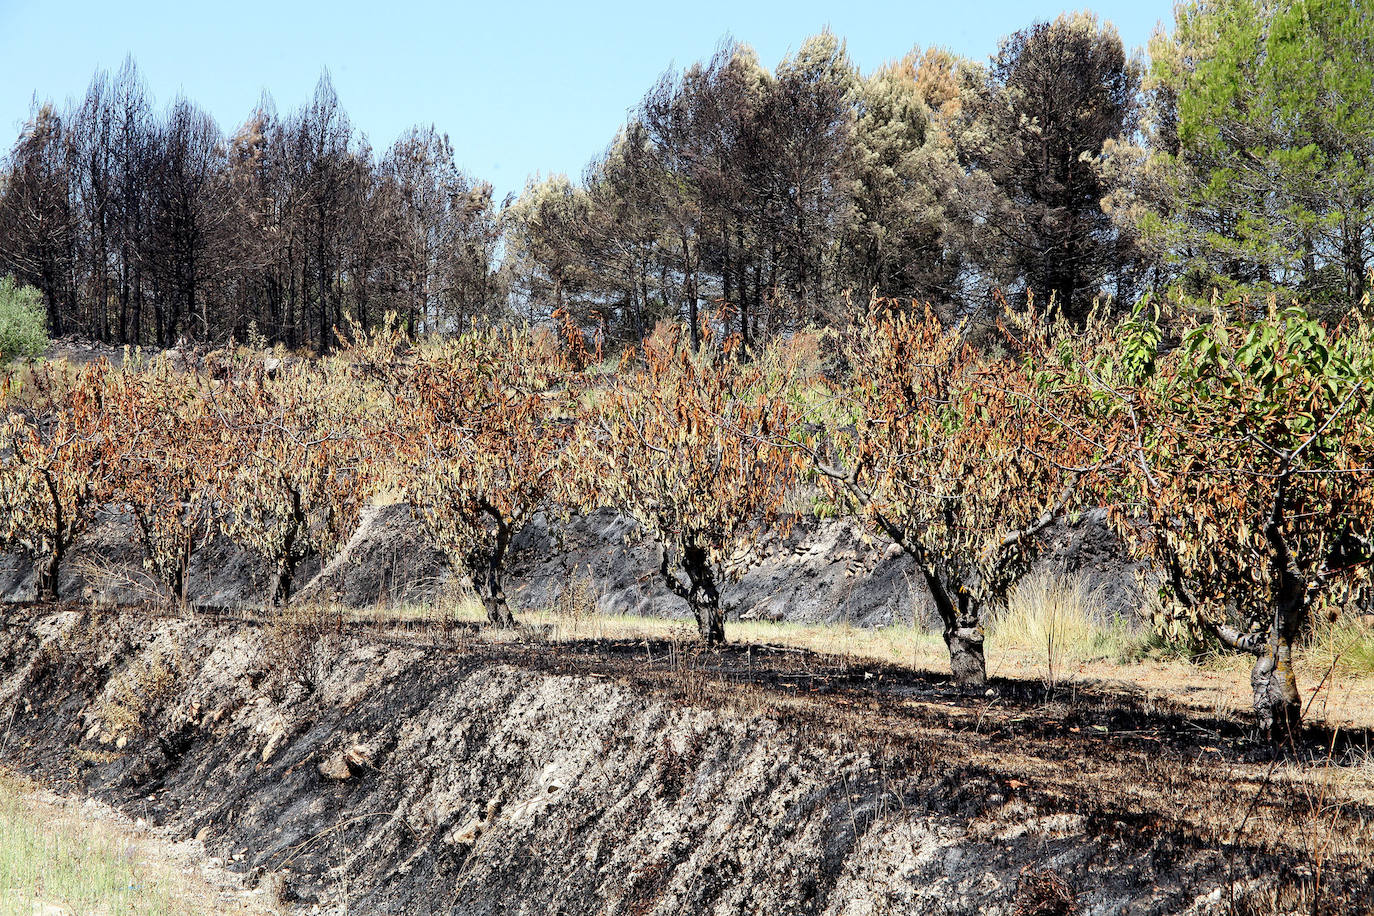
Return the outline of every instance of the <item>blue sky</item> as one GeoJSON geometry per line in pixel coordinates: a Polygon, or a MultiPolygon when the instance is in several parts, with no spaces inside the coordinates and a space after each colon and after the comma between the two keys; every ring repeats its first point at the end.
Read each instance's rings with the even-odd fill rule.
{"type": "MultiPolygon", "coordinates": [[[[352,122],[380,152],[410,125],[432,123],[451,137],[460,166],[495,185],[498,195],[518,190],[532,172],[579,174],[586,161],[604,148],[630,109],[665,68],[708,57],[725,34],[751,44],[769,67],[826,25],[846,40],[851,56],[865,72],[918,46],[940,45],[982,59],[994,51],[1000,38],[1038,19],[1051,18],[1067,7],[1061,2],[868,2],[845,0],[756,3],[708,1],[678,4],[617,2],[554,3],[501,0],[477,4],[392,0],[332,3],[252,0],[157,2],[102,0],[0,0],[0,149],[9,150],[35,95],[60,101],[82,94],[95,68],[117,69],[127,53],[134,56],[159,106],[181,92],[210,111],[227,132],[243,120],[266,89],[284,112],[307,101],[322,70],[327,67],[352,122]]],[[[1101,1],[1092,9],[1116,25],[1128,47],[1143,46],[1160,21],[1171,19],[1170,0],[1101,1]]]]}

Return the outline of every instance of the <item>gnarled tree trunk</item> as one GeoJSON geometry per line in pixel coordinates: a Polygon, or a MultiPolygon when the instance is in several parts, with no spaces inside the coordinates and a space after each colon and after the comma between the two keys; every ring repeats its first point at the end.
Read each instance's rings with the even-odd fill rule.
{"type": "Polygon", "coordinates": [[[270,605],[274,607],[284,607],[291,602],[295,570],[299,564],[311,555],[307,532],[308,522],[299,490],[290,488],[291,508],[291,526],[285,534],[282,551],[277,560],[270,605]]]}
{"type": "Polygon", "coordinates": [[[719,593],[706,551],[700,547],[690,546],[683,552],[684,566],[691,584],[688,599],[697,621],[700,636],[709,647],[725,643],[724,622],[719,593]]]}
{"type": "Polygon", "coordinates": [[[35,566],[36,584],[36,597],[39,602],[56,602],[59,597],[58,580],[62,550],[58,549],[51,555],[40,560],[35,566]]]}
{"type": "Polygon", "coordinates": [[[490,567],[476,581],[478,594],[486,613],[489,624],[502,629],[510,629],[516,627],[516,621],[505,597],[499,576],[494,568],[490,567]]]}
{"type": "Polygon", "coordinates": [[[713,583],[708,581],[697,592],[697,597],[692,603],[694,613],[698,625],[699,635],[708,647],[725,643],[724,620],[718,593],[713,583]]]}
{"type": "Polygon", "coordinates": [[[670,551],[665,547],[661,548],[660,561],[660,575],[671,591],[687,602],[692,609],[697,623],[700,637],[709,647],[725,643],[724,616],[715,574],[711,566],[708,553],[705,549],[690,543],[683,546],[680,558],[680,567],[687,577],[686,585],[680,580],[670,562],[670,551]]]}
{"type": "Polygon", "coordinates": [[[950,658],[951,670],[955,683],[961,686],[972,687],[981,687],[986,684],[987,676],[984,652],[984,632],[982,626],[966,626],[946,627],[943,634],[950,658]]]}
{"type": "Polygon", "coordinates": [[[1271,637],[1269,649],[1256,659],[1251,676],[1253,703],[1260,725],[1268,734],[1273,743],[1280,744],[1296,740],[1301,727],[1302,707],[1292,663],[1292,642],[1280,632],[1271,637]]]}
{"type": "Polygon", "coordinates": [[[1308,583],[1295,562],[1282,529],[1283,496],[1286,490],[1286,481],[1281,481],[1272,516],[1266,534],[1274,550],[1276,581],[1274,600],[1274,616],[1269,628],[1267,645],[1260,651],[1252,673],[1253,702],[1262,728],[1266,730],[1272,743],[1291,743],[1297,738],[1301,725],[1302,709],[1292,662],[1292,648],[1307,614],[1308,583]]]}
{"type": "Polygon", "coordinates": [[[987,678],[984,644],[985,635],[980,618],[981,604],[973,598],[968,589],[948,586],[945,577],[927,563],[920,563],[925,580],[943,625],[943,636],[950,658],[951,671],[955,684],[964,687],[983,687],[987,678]]]}
{"type": "Polygon", "coordinates": [[[1306,587],[1300,576],[1287,572],[1281,576],[1273,621],[1270,626],[1267,640],[1258,651],[1251,678],[1254,705],[1260,725],[1268,734],[1273,743],[1290,743],[1297,739],[1301,725],[1302,707],[1293,666],[1293,645],[1306,618],[1306,587]]]}
{"type": "Polygon", "coordinates": [[[511,525],[493,508],[487,508],[488,513],[495,521],[495,539],[491,550],[485,558],[478,556],[469,558],[468,567],[472,581],[485,610],[489,624],[502,629],[510,629],[516,627],[516,621],[504,594],[503,585],[504,559],[513,533],[511,525]]]}
{"type": "Polygon", "coordinates": [[[1305,620],[1307,611],[1305,585],[1300,576],[1283,573],[1280,577],[1273,618],[1266,629],[1250,632],[1242,632],[1225,623],[1212,623],[1209,629],[1225,646],[1257,656],[1251,674],[1253,707],[1260,727],[1274,744],[1292,743],[1297,739],[1301,727],[1302,707],[1293,664],[1293,646],[1305,620]]]}
{"type": "Polygon", "coordinates": [[[61,564],[68,546],[75,537],[77,525],[68,519],[58,492],[58,488],[52,472],[47,470],[39,470],[51,500],[55,523],[52,532],[52,550],[49,555],[39,560],[36,566],[36,597],[39,602],[56,602],[59,597],[59,576],[61,564]]]}
{"type": "Polygon", "coordinates": [[[270,603],[274,607],[284,607],[291,602],[294,574],[297,563],[293,557],[284,557],[278,560],[273,580],[273,588],[270,603]]]}

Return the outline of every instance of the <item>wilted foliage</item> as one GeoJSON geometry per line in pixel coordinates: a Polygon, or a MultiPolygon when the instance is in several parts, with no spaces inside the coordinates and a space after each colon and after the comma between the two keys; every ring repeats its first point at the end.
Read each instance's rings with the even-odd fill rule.
{"type": "Polygon", "coordinates": [[[718,590],[728,560],[746,539],[756,536],[755,526],[771,524],[794,477],[792,457],[775,446],[776,439],[786,436],[797,415],[786,396],[789,377],[771,377],[757,364],[742,364],[734,358],[732,340],[717,350],[709,333],[699,353],[692,353],[690,338],[680,334],[647,342],[642,351],[626,355],[616,376],[594,394],[594,401],[579,429],[580,442],[572,454],[583,506],[612,506],[633,516],[644,530],[662,543],[660,571],[664,582],[693,608],[702,638],[709,643],[724,641],[724,623],[718,590]]]}
{"type": "Polygon", "coordinates": [[[1374,334],[1362,320],[1327,328],[1296,307],[1259,311],[1243,301],[1236,319],[1094,313],[1081,322],[1009,309],[990,340],[913,303],[877,299],[841,331],[798,334],[748,352],[719,316],[703,322],[695,351],[688,329],[665,323],[610,370],[570,315],[557,330],[493,326],[417,343],[393,323],[326,358],[307,360],[239,349],[128,358],[118,369],[51,362],[16,370],[6,382],[5,448],[0,451],[0,512],[4,541],[34,555],[41,597],[54,599],[62,559],[101,508],[128,512],[149,568],[173,600],[186,601],[191,556],[218,530],[260,556],[272,572],[271,601],[287,604],[301,563],[331,558],[352,536],[373,493],[383,486],[402,496],[479,595],[493,624],[515,624],[502,585],[513,538],[538,514],[610,508],[632,517],[662,547],[659,574],[693,610],[706,643],[725,638],[720,583],[748,565],[751,547],[793,524],[784,508],[810,504],[818,482],[821,509],[848,511],[912,557],[940,618],[957,682],[984,682],[984,627],[1037,557],[1050,524],[1101,507],[1164,588],[1160,625],[1210,637],[1255,655],[1255,708],[1277,737],[1297,726],[1301,711],[1291,655],[1315,611],[1363,602],[1374,584],[1374,334]]]}
{"type": "Polygon", "coordinates": [[[394,436],[402,483],[414,509],[457,570],[471,578],[492,623],[503,626],[515,624],[502,587],[506,552],[512,539],[534,514],[549,507],[550,497],[561,492],[562,452],[571,432],[571,408],[576,389],[561,352],[527,329],[493,327],[423,344],[394,372],[392,392],[398,399],[394,436]]]}
{"type": "Polygon", "coordinates": [[[110,499],[113,474],[107,451],[109,432],[104,426],[107,392],[105,379],[110,367],[100,360],[80,369],[60,363],[46,363],[7,377],[0,392],[7,414],[3,429],[3,449],[0,453],[0,541],[24,549],[36,562],[38,597],[43,600],[57,600],[60,566],[73,542],[85,531],[97,511],[110,499]]]}

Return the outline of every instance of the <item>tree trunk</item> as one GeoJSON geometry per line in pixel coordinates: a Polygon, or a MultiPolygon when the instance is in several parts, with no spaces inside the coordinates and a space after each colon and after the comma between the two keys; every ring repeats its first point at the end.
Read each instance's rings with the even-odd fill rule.
{"type": "Polygon", "coordinates": [[[983,687],[986,683],[986,665],[984,653],[984,632],[980,626],[945,628],[944,637],[950,657],[951,670],[955,683],[960,686],[971,687],[983,687]]]}
{"type": "Polygon", "coordinates": [[[505,597],[502,584],[505,557],[513,533],[510,524],[493,508],[487,507],[488,514],[495,520],[496,529],[495,540],[491,551],[485,559],[485,563],[479,566],[480,555],[471,557],[468,568],[473,571],[472,578],[487,615],[489,624],[502,629],[510,629],[516,627],[516,621],[505,597]]]}
{"type": "Polygon", "coordinates": [[[1261,726],[1274,744],[1292,744],[1299,734],[1302,711],[1293,665],[1292,646],[1306,620],[1308,584],[1294,561],[1283,530],[1287,476],[1281,478],[1266,536],[1274,549],[1275,591],[1273,600],[1274,616],[1269,628],[1267,645],[1260,651],[1252,672],[1253,703],[1261,726]]]}
{"type": "Polygon", "coordinates": [[[47,306],[49,328],[53,337],[59,337],[64,333],[63,322],[63,317],[57,292],[57,283],[55,279],[50,279],[47,270],[43,275],[43,285],[45,289],[45,299],[47,306]]]}
{"type": "Polygon", "coordinates": [[[36,597],[39,602],[54,603],[59,599],[58,580],[61,557],[61,551],[55,551],[52,555],[38,562],[35,569],[36,577],[36,597]]]}
{"type": "Polygon", "coordinates": [[[699,635],[709,648],[725,643],[724,621],[719,602],[718,594],[712,585],[709,591],[699,592],[696,600],[691,604],[698,624],[699,635]]]}
{"type": "Polygon", "coordinates": [[[188,604],[187,582],[188,576],[185,568],[179,560],[172,567],[161,569],[162,577],[162,583],[166,590],[166,599],[169,605],[180,610],[185,610],[188,604]]]}
{"type": "Polygon", "coordinates": [[[720,604],[719,593],[706,551],[697,547],[687,547],[683,555],[683,565],[691,584],[688,598],[698,625],[699,635],[709,648],[725,643],[724,617],[720,604]]]}
{"type": "Polygon", "coordinates": [[[700,350],[701,337],[699,327],[698,306],[694,281],[688,281],[688,321],[690,332],[691,349],[695,353],[700,350]]]}
{"type": "Polygon", "coordinates": [[[727,307],[732,306],[737,306],[738,302],[732,282],[733,278],[731,268],[730,233],[728,227],[722,231],[723,250],[721,271],[723,300],[727,307]]]}
{"type": "Polygon", "coordinates": [[[135,346],[142,344],[142,318],[143,284],[141,269],[135,269],[134,278],[134,289],[130,325],[130,335],[135,346]]]}
{"type": "Polygon", "coordinates": [[[324,235],[323,218],[321,218],[317,243],[317,274],[319,318],[319,340],[318,351],[322,356],[331,352],[328,329],[328,313],[326,268],[324,252],[324,235]]]}
{"type": "Polygon", "coordinates": [[[684,230],[679,236],[683,247],[684,265],[684,291],[687,299],[689,332],[692,352],[699,352],[701,339],[699,320],[698,292],[694,261],[692,256],[690,239],[684,230]]]}
{"type": "Polygon", "coordinates": [[[969,595],[966,589],[958,588],[953,589],[958,601],[953,597],[943,578],[922,564],[922,571],[943,625],[943,636],[950,657],[951,671],[955,684],[962,687],[983,687],[987,680],[984,650],[984,633],[980,619],[980,604],[969,595]]]}
{"type": "Polygon", "coordinates": [[[127,245],[123,245],[121,253],[120,265],[118,336],[118,343],[123,344],[128,343],[128,313],[130,294],[129,271],[129,255],[127,245]]]}
{"type": "Polygon", "coordinates": [[[734,269],[735,275],[736,293],[738,300],[740,337],[747,348],[752,344],[750,329],[746,263],[744,259],[744,240],[741,226],[737,223],[735,227],[735,236],[736,240],[734,269]]]}
{"type": "Polygon", "coordinates": [[[193,550],[192,540],[188,537],[185,551],[178,560],[174,575],[173,588],[173,593],[179,608],[184,612],[189,606],[189,588],[191,555],[193,550]]]}
{"type": "Polygon", "coordinates": [[[516,627],[516,621],[506,599],[498,576],[490,568],[482,578],[478,591],[490,625],[500,629],[512,629],[516,627]]]}
{"type": "Polygon", "coordinates": [[[274,607],[284,607],[289,604],[292,596],[292,589],[296,560],[288,558],[282,558],[278,562],[274,580],[274,586],[270,604],[274,607]]]}
{"type": "Polygon", "coordinates": [[[1293,743],[1300,732],[1302,707],[1293,666],[1293,641],[1300,624],[1301,612],[1282,607],[1277,614],[1265,650],[1259,654],[1252,670],[1253,703],[1259,723],[1274,744],[1293,743]]]}
{"type": "Polygon", "coordinates": [[[497,542],[480,573],[475,571],[479,568],[476,564],[468,566],[474,571],[472,578],[480,599],[486,612],[488,624],[500,629],[512,629],[516,627],[516,621],[505,596],[502,584],[503,560],[510,535],[503,525],[498,527],[497,542]]]}

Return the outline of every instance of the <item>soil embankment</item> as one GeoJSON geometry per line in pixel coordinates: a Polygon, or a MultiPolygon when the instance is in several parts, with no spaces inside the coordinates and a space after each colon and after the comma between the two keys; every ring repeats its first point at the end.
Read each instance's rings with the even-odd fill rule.
{"type": "MultiPolygon", "coordinates": [[[[807,623],[848,622],[860,626],[935,624],[931,602],[909,557],[881,542],[864,537],[856,521],[802,518],[785,538],[769,533],[733,564],[737,577],[722,584],[722,597],[729,619],[761,619],[807,623]]],[[[639,535],[633,521],[605,510],[564,520],[539,517],[518,534],[511,552],[508,591],[518,610],[541,610],[551,606],[571,583],[588,587],[601,613],[672,617],[691,616],[687,604],[659,580],[658,544],[639,535]]],[[[411,606],[451,600],[457,585],[446,561],[405,504],[368,507],[356,532],[329,562],[309,561],[297,571],[298,599],[361,608],[411,606]]],[[[64,563],[59,587],[63,597],[104,604],[126,604],[155,600],[161,593],[143,566],[130,519],[109,511],[101,514],[64,563]]],[[[1098,513],[1048,529],[1042,566],[1082,576],[1099,597],[1103,614],[1133,618],[1140,601],[1132,565],[1098,513]]],[[[260,607],[269,596],[271,576],[261,561],[220,536],[200,546],[191,559],[189,597],[194,604],[215,607],[260,607]]],[[[0,602],[33,600],[35,584],[32,560],[21,552],[0,553],[0,602]]]]}
{"type": "Polygon", "coordinates": [[[9,723],[0,751],[4,763],[200,840],[252,880],[273,881],[288,905],[403,914],[976,913],[1069,912],[1027,909],[1033,897],[1069,893],[1081,914],[1275,912],[1294,907],[1319,881],[1323,913],[1368,911],[1370,805],[1358,790],[1324,787],[1316,820],[1294,800],[1306,777],[1300,764],[1285,764],[1282,789],[1236,720],[1189,718],[1134,697],[1090,692],[1053,696],[1029,684],[1001,683],[994,695],[960,693],[939,678],[792,651],[740,646],[701,655],[673,643],[493,643],[464,631],[434,637],[310,619],[275,622],[38,609],[8,613],[0,645],[0,717],[9,723]]]}

